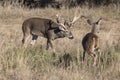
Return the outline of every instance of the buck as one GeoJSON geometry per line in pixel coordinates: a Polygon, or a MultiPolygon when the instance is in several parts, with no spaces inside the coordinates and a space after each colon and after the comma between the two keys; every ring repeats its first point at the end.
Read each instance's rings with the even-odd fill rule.
{"type": "Polygon", "coordinates": [[[22,43],[24,44],[28,42],[29,39],[30,41],[30,36],[32,36],[31,41],[32,39],[31,44],[34,45],[39,35],[40,36],[41,36],[47,39],[47,44],[46,49],[48,50],[50,46],[53,50],[54,50],[52,42],[53,41],[56,39],[61,38],[68,37],[66,38],[72,39],[74,38],[71,31],[71,27],[73,26],[74,22],[78,20],[80,17],[81,16],[76,17],[75,15],[74,19],[70,22],[67,22],[65,19],[62,23],[60,16],[57,15],[57,19],[56,17],[57,22],[52,21],[51,19],[39,18],[30,18],[24,21],[22,27],[23,36],[22,43]]]}
{"type": "Polygon", "coordinates": [[[97,34],[98,32],[99,34],[99,27],[101,26],[99,26],[102,19],[100,18],[97,22],[93,22],[90,20],[89,19],[87,20],[88,24],[92,26],[91,29],[92,27],[91,32],[87,33],[84,37],[82,41],[82,45],[84,50],[83,55],[83,62],[85,58],[85,54],[87,53],[91,56],[92,56],[94,60],[93,65],[94,67],[96,65],[97,55],[96,53],[100,53],[100,49],[99,42],[100,40],[97,34]]]}

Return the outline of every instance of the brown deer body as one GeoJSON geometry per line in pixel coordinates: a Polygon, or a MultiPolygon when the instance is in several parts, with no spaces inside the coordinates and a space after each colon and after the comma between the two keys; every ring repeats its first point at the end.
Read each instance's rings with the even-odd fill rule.
{"type": "Polygon", "coordinates": [[[31,44],[34,45],[35,41],[37,40],[38,36],[41,36],[47,39],[47,45],[46,49],[49,49],[49,45],[53,50],[53,46],[52,41],[58,38],[62,38],[67,37],[70,39],[73,39],[73,37],[72,33],[70,29],[71,28],[73,23],[78,19],[77,17],[73,19],[73,21],[68,25],[66,22],[62,23],[60,21],[60,16],[59,18],[57,14],[57,22],[52,21],[51,19],[37,18],[30,18],[24,21],[22,26],[23,36],[22,43],[25,44],[30,38],[30,36],[32,36],[32,40],[31,44]]]}
{"type": "Polygon", "coordinates": [[[85,58],[85,54],[87,53],[94,58],[94,61],[93,66],[97,65],[96,64],[97,54],[96,55],[97,52],[100,53],[100,47],[99,49],[100,45],[99,47],[100,41],[99,43],[100,40],[97,34],[98,32],[99,34],[99,26],[101,19],[101,17],[98,21],[93,23],[89,20],[88,19],[88,23],[92,26],[92,28],[91,32],[86,34],[83,39],[82,41],[82,45],[84,50],[83,55],[83,62],[85,58]]]}

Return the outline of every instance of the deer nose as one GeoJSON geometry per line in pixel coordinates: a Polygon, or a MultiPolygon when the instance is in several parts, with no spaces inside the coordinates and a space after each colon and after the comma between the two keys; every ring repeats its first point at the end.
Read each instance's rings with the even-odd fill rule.
{"type": "Polygon", "coordinates": [[[74,37],[72,36],[70,36],[69,39],[74,39],[74,37]]]}

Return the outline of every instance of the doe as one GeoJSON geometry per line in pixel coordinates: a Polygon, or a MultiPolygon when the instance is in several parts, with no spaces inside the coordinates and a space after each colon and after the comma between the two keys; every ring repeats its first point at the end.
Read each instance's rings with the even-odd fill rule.
{"type": "Polygon", "coordinates": [[[96,34],[99,33],[99,27],[100,29],[99,25],[100,27],[100,23],[102,19],[101,17],[98,21],[94,22],[93,22],[90,20],[89,19],[87,20],[88,24],[92,26],[91,29],[92,27],[91,32],[87,33],[82,40],[82,45],[84,50],[83,55],[83,62],[85,59],[85,54],[87,53],[91,56],[92,56],[94,60],[93,65],[94,67],[96,65],[97,55],[96,53],[100,53],[101,55],[100,49],[100,45],[99,47],[100,41],[99,43],[100,40],[98,35],[96,34]]]}

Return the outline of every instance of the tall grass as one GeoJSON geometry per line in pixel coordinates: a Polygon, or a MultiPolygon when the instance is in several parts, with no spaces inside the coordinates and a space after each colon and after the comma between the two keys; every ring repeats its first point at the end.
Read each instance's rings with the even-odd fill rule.
{"type": "Polygon", "coordinates": [[[119,29],[120,12],[119,10],[113,7],[109,8],[110,7],[103,7],[91,9],[85,8],[87,7],[79,8],[81,7],[76,8],[66,9],[57,10],[52,8],[38,9],[30,9],[19,7],[4,7],[4,8],[0,6],[0,59],[0,80],[114,80],[119,80],[120,78],[120,27],[119,29]],[[90,31],[90,28],[88,24],[87,26],[86,20],[82,19],[81,19],[75,23],[72,30],[75,39],[71,40],[67,39],[67,38],[55,40],[53,43],[56,50],[56,56],[52,57],[51,50],[46,51],[45,48],[46,43],[46,39],[42,38],[39,38],[35,46],[28,46],[28,48],[24,49],[21,45],[22,36],[22,32],[21,27],[24,20],[31,17],[38,17],[49,18],[55,21],[55,15],[58,13],[62,15],[65,19],[70,20],[76,15],[83,15],[87,16],[92,19],[95,20],[101,17],[104,18],[104,19],[101,25],[101,33],[99,34],[101,41],[101,46],[102,54],[97,61],[97,66],[95,67],[92,66],[92,62],[93,62],[92,58],[88,55],[86,55],[86,59],[84,63],[82,63],[81,59],[83,50],[81,45],[81,41],[83,37],[86,33],[90,31]],[[67,67],[65,67],[66,63],[66,59],[63,59],[67,56],[66,55],[70,57],[67,57],[67,63],[69,63],[67,67]]]}

